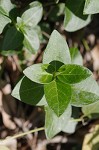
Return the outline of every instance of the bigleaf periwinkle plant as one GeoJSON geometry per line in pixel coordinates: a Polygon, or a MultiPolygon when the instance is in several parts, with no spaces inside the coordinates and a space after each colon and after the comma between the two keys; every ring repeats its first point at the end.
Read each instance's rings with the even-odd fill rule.
{"type": "Polygon", "coordinates": [[[25,69],[23,72],[25,76],[19,82],[14,89],[12,93],[13,96],[18,99],[26,103],[39,106],[44,105],[46,114],[45,126],[46,136],[49,138],[53,137],[56,134],[61,131],[68,132],[68,127],[71,123],[72,124],[72,128],[71,132],[73,132],[74,131],[75,123],[71,122],[70,121],[71,116],[72,112],[72,108],[71,106],[81,107],[90,104],[99,100],[99,94],[91,89],[95,86],[97,87],[97,82],[93,79],[92,74],[90,70],[77,63],[78,64],[72,62],[72,56],[65,40],[56,30],[54,30],[50,37],[49,42],[45,50],[43,57],[43,62],[38,64],[35,64],[25,69]],[[89,82],[93,82],[93,86],[89,86],[89,82]]]}

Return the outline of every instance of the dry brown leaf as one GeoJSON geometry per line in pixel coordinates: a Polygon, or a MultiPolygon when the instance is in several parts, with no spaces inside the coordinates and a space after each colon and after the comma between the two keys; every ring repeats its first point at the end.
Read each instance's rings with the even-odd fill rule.
{"type": "Polygon", "coordinates": [[[99,125],[96,125],[93,130],[93,132],[86,134],[84,140],[82,148],[82,150],[99,150],[99,125]]]}
{"type": "Polygon", "coordinates": [[[11,120],[11,116],[13,116],[13,115],[16,111],[15,106],[16,108],[15,102],[11,96],[12,95],[7,94],[10,92],[11,92],[10,86],[5,86],[1,92],[0,90],[0,110],[2,115],[2,119],[5,126],[6,127],[10,129],[15,129],[16,127],[15,123],[11,120]]]}
{"type": "MultiPolygon", "coordinates": [[[[9,139],[7,140],[6,138],[5,140],[1,140],[0,142],[0,146],[6,146],[10,149],[8,150],[17,150],[17,140],[15,139],[9,139]]],[[[1,148],[0,150],[2,150],[1,148]]]]}
{"type": "Polygon", "coordinates": [[[95,71],[99,70],[99,44],[98,44],[92,49],[91,54],[93,61],[93,68],[95,71]]]}

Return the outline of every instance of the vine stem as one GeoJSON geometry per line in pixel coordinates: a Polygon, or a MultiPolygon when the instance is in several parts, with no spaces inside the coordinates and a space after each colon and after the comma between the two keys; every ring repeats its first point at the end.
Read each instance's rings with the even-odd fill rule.
{"type": "Polygon", "coordinates": [[[3,142],[7,142],[9,140],[16,139],[24,136],[28,134],[36,132],[41,131],[45,129],[46,128],[43,127],[35,129],[25,132],[21,133],[17,135],[10,137],[5,138],[7,139],[1,140],[0,139],[0,144],[3,144],[3,142]]]}
{"type": "Polygon", "coordinates": [[[82,122],[84,118],[85,117],[87,116],[83,115],[79,118],[75,119],[71,119],[70,121],[77,122],[82,122]]]}

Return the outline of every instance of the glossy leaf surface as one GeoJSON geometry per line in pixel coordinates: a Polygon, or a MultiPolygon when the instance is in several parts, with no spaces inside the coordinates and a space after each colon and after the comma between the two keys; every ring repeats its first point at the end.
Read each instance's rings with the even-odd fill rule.
{"type": "Polygon", "coordinates": [[[92,74],[88,69],[79,65],[71,64],[67,64],[69,65],[64,65],[61,67],[60,67],[58,71],[60,71],[56,73],[57,77],[61,82],[65,83],[74,84],[80,82],[88,77],[92,74]]]}
{"type": "Polygon", "coordinates": [[[71,98],[71,89],[70,85],[61,83],[61,82],[57,80],[54,80],[48,84],[44,85],[44,89],[45,95],[46,100],[50,108],[55,112],[57,116],[59,116],[63,114],[65,110],[68,106],[70,102],[71,98]]]}
{"type": "Polygon", "coordinates": [[[17,84],[12,92],[12,96],[18,99],[23,102],[31,105],[35,105],[39,103],[39,102],[42,98],[44,94],[44,90],[43,85],[36,83],[30,80],[26,77],[23,77],[17,84]]]}
{"type": "Polygon", "coordinates": [[[25,76],[26,76],[31,80],[38,83],[45,84],[51,82],[53,78],[53,75],[49,73],[46,71],[49,65],[50,64],[35,64],[25,69],[24,72],[25,76]]]}

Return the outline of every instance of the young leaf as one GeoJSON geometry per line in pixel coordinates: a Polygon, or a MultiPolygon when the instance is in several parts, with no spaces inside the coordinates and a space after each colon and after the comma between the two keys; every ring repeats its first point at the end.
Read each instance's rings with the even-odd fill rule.
{"type": "Polygon", "coordinates": [[[57,80],[54,80],[48,84],[44,85],[44,91],[46,100],[50,108],[55,112],[57,116],[59,116],[63,114],[65,110],[68,106],[70,102],[71,98],[71,89],[70,85],[61,83],[61,82],[57,80]]]}
{"type": "Polygon", "coordinates": [[[71,116],[71,112],[72,114],[71,110],[71,106],[69,105],[63,114],[59,117],[57,117],[57,116],[53,111],[53,110],[48,107],[49,106],[45,107],[46,116],[45,121],[45,130],[46,136],[49,140],[51,138],[61,131],[64,131],[66,127],[71,116]]]}
{"type": "Polygon", "coordinates": [[[24,36],[24,40],[23,43],[26,49],[30,51],[31,53],[35,53],[39,48],[40,45],[39,38],[36,32],[33,28],[31,29],[27,28],[24,28],[24,33],[23,31],[24,36]]]}
{"type": "Polygon", "coordinates": [[[75,1],[71,0],[67,0],[66,3],[65,15],[64,22],[64,26],[66,31],[73,32],[78,30],[89,24],[91,20],[91,16],[89,15],[90,16],[86,15],[83,15],[83,12],[85,0],[73,0],[75,1]]]}
{"type": "Polygon", "coordinates": [[[70,48],[71,62],[73,64],[83,65],[83,60],[81,55],[79,51],[78,52],[78,48],[73,47],[75,48],[70,48]]]}
{"type": "Polygon", "coordinates": [[[99,13],[99,0],[85,0],[84,13],[85,14],[94,14],[99,13]]]}
{"type": "Polygon", "coordinates": [[[5,14],[3,15],[9,16],[9,12],[14,8],[14,6],[11,2],[11,0],[5,0],[7,1],[3,0],[0,0],[0,13],[5,14]]]}
{"type": "Polygon", "coordinates": [[[31,3],[30,4],[30,8],[23,13],[21,17],[23,22],[24,26],[34,27],[38,24],[42,17],[43,11],[42,4],[40,2],[36,1],[31,3]]]}
{"type": "Polygon", "coordinates": [[[65,64],[71,63],[71,60],[68,46],[65,40],[58,32],[59,31],[54,30],[51,35],[50,38],[50,39],[44,53],[43,58],[43,63],[46,64],[47,64],[53,61],[59,61],[65,64]]]}
{"type": "Polygon", "coordinates": [[[52,65],[50,66],[52,67],[48,68],[49,73],[51,71],[53,74],[53,72],[57,72],[59,68],[63,65],[65,65],[61,62],[57,61],[53,61],[49,63],[52,65]],[[53,70],[52,68],[53,65],[53,70]],[[50,68],[50,71],[49,70],[50,68]]]}
{"type": "Polygon", "coordinates": [[[12,50],[17,48],[22,45],[22,44],[24,37],[22,33],[17,30],[14,26],[13,26],[9,28],[6,33],[4,39],[2,47],[2,50],[12,50]]]}
{"type": "Polygon", "coordinates": [[[80,82],[88,77],[92,74],[91,71],[86,68],[79,65],[71,64],[67,64],[69,65],[64,65],[61,67],[60,67],[58,71],[60,71],[56,73],[57,77],[60,81],[65,83],[74,84],[80,82]]]}
{"type": "Polygon", "coordinates": [[[71,103],[73,105],[79,107],[90,104],[99,100],[99,87],[97,83],[93,78],[92,76],[83,81],[79,83],[72,86],[72,90],[71,103]]]}
{"type": "Polygon", "coordinates": [[[17,84],[15,87],[12,92],[12,96],[18,99],[23,102],[31,105],[35,105],[39,103],[39,102],[42,98],[44,94],[44,90],[43,85],[36,83],[30,80],[26,77],[23,77],[17,84]]]}
{"type": "Polygon", "coordinates": [[[23,72],[25,75],[26,76],[31,80],[38,83],[43,84],[45,84],[51,82],[53,78],[53,75],[49,73],[46,71],[48,67],[50,64],[35,64],[25,69],[23,72]]]}
{"type": "Polygon", "coordinates": [[[2,33],[4,28],[7,24],[11,22],[11,20],[7,17],[1,14],[0,15],[0,35],[2,33]]]}

